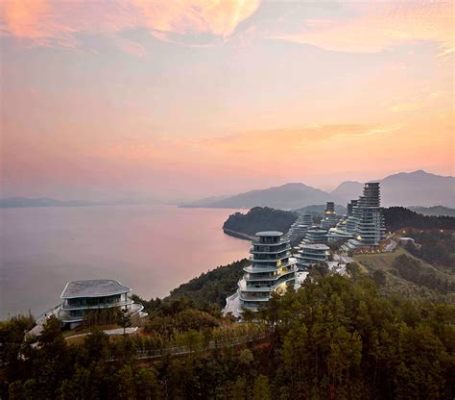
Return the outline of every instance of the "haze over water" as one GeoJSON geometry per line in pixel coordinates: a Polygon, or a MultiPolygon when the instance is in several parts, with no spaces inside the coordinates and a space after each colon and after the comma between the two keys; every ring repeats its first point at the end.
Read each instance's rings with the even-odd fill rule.
{"type": "Polygon", "coordinates": [[[248,256],[249,242],[224,235],[221,228],[224,221],[233,210],[219,209],[188,209],[171,206],[110,206],[105,207],[1,209],[0,217],[0,320],[11,314],[30,311],[36,316],[58,303],[61,291],[68,280],[105,278],[116,279],[132,288],[135,293],[147,299],[167,295],[172,289],[205,271],[248,256]]]}

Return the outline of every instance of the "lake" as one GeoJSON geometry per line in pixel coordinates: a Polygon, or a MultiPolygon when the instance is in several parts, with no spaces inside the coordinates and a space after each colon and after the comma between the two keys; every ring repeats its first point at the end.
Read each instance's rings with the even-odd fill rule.
{"type": "Polygon", "coordinates": [[[145,206],[132,206],[59,207],[0,209],[0,319],[12,314],[30,311],[36,316],[59,303],[59,297],[67,281],[98,278],[115,279],[132,288],[133,292],[147,299],[166,296],[170,290],[210,269],[246,257],[250,246],[249,242],[225,235],[221,229],[224,221],[234,210],[212,209],[178,208],[174,206],[145,206]]]}

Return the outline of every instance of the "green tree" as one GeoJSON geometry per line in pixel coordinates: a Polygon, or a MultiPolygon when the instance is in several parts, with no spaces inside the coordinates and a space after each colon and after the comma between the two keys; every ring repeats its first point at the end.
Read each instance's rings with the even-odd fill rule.
{"type": "Polygon", "coordinates": [[[246,398],[246,389],[247,387],[245,378],[241,377],[238,377],[234,383],[233,383],[231,391],[231,399],[234,400],[245,400],[246,398]]]}
{"type": "Polygon", "coordinates": [[[8,388],[8,400],[23,400],[25,399],[25,395],[23,385],[21,381],[15,381],[10,384],[8,388]]]}
{"type": "Polygon", "coordinates": [[[271,400],[271,395],[268,377],[263,375],[259,375],[256,379],[254,384],[253,395],[253,399],[256,400],[271,400]]]}
{"type": "Polygon", "coordinates": [[[134,374],[131,365],[125,364],[118,372],[118,395],[120,399],[129,400],[136,400],[135,379],[134,374]]]}

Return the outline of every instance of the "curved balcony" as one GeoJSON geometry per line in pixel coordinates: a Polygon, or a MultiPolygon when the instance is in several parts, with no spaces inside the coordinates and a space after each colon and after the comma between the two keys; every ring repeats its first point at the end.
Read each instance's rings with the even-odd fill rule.
{"type": "Polygon", "coordinates": [[[127,299],[129,300],[126,300],[108,303],[102,303],[86,305],[73,306],[68,304],[64,302],[61,306],[61,309],[64,311],[90,310],[104,309],[122,307],[127,307],[133,304],[134,303],[132,299],[127,299]]]}
{"type": "Polygon", "coordinates": [[[246,281],[245,279],[241,279],[238,283],[239,290],[243,292],[262,293],[268,293],[274,291],[277,287],[286,282],[291,281],[295,279],[295,273],[298,269],[295,265],[293,270],[287,272],[279,276],[274,280],[268,281],[264,284],[260,284],[259,281],[252,285],[251,286],[250,281],[246,281]]]}
{"type": "Polygon", "coordinates": [[[292,265],[292,267],[285,270],[281,270],[280,273],[276,274],[272,276],[258,277],[257,274],[249,275],[251,274],[246,274],[243,279],[248,283],[253,282],[272,282],[277,280],[284,276],[292,273],[297,271],[296,265],[292,265]]]}
{"type": "Polygon", "coordinates": [[[251,250],[249,250],[251,254],[278,254],[285,251],[290,251],[291,249],[290,245],[287,245],[282,248],[274,249],[272,250],[268,249],[267,248],[268,245],[264,245],[263,247],[265,248],[263,249],[255,249],[255,247],[254,246],[249,249],[251,250]],[[263,250],[266,249],[268,250],[263,250]]]}
{"type": "Polygon", "coordinates": [[[250,295],[245,295],[241,293],[243,292],[239,292],[239,299],[242,301],[249,302],[247,301],[258,302],[265,302],[269,301],[270,297],[269,295],[268,295],[264,297],[257,297],[250,295]]]}
{"type": "Polygon", "coordinates": [[[258,259],[251,257],[249,259],[250,262],[260,264],[270,263],[271,264],[275,264],[280,261],[282,262],[290,257],[290,254],[279,258],[269,259],[258,259]]]}

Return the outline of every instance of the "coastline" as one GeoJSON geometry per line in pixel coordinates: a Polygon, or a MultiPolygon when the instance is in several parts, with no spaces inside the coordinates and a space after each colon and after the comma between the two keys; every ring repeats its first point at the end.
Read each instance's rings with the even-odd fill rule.
{"type": "Polygon", "coordinates": [[[251,241],[256,239],[256,236],[246,234],[246,233],[241,232],[233,230],[226,228],[223,227],[223,232],[228,235],[239,239],[251,241]]]}

